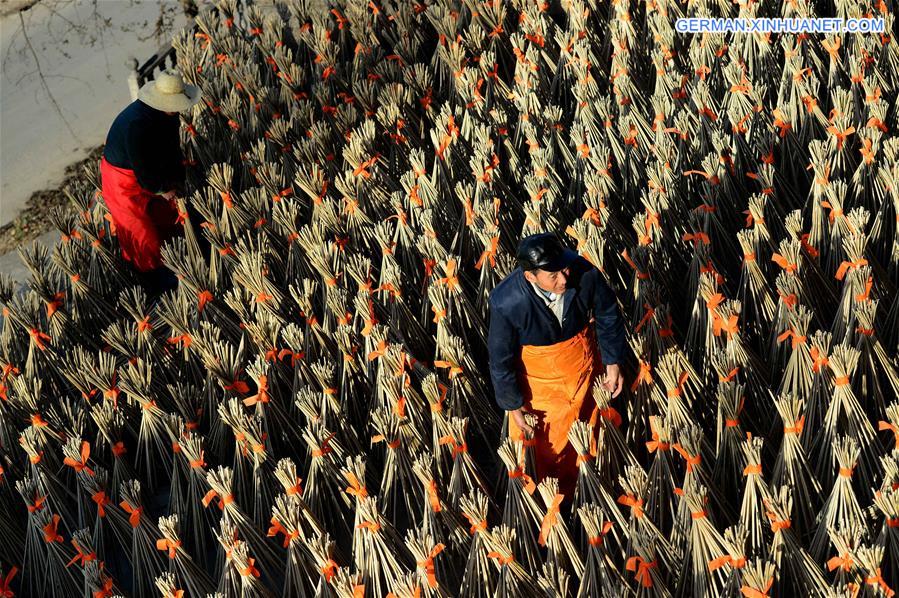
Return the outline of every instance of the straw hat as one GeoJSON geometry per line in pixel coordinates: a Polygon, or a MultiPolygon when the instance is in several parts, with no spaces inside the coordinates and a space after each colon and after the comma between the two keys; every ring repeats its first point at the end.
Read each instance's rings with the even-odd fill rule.
{"type": "Polygon", "coordinates": [[[195,85],[185,84],[180,73],[175,70],[165,70],[156,75],[155,79],[146,83],[139,91],[138,99],[155,109],[166,112],[180,112],[186,110],[198,102],[201,96],[200,89],[195,85]]]}

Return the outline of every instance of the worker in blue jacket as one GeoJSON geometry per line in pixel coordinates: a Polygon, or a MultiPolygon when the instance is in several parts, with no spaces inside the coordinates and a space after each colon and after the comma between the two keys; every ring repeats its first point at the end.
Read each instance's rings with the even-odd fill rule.
{"type": "Polygon", "coordinates": [[[614,293],[598,270],[588,261],[563,245],[554,233],[543,233],[526,237],[520,243],[517,253],[518,267],[494,288],[489,297],[490,321],[488,336],[489,369],[497,403],[509,413],[509,434],[514,439],[535,439],[538,477],[558,477],[562,491],[571,491],[577,475],[576,454],[567,439],[568,432],[575,419],[597,423],[598,411],[592,392],[596,379],[615,397],[621,392],[624,382],[620,368],[625,351],[625,328],[614,293]],[[532,428],[524,418],[526,412],[537,417],[537,425],[532,428]]]}

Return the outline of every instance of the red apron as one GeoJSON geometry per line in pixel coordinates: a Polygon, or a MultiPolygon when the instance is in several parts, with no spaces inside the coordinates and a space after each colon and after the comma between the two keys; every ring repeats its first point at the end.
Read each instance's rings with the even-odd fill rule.
{"type": "MultiPolygon", "coordinates": [[[[603,367],[597,350],[592,327],[589,323],[582,331],[570,339],[548,346],[523,345],[521,353],[522,370],[518,381],[524,398],[524,409],[539,418],[534,430],[537,474],[538,480],[548,476],[559,478],[560,492],[572,498],[578,472],[576,452],[566,437],[575,420],[588,421],[596,427],[599,411],[592,394],[593,382],[603,367]]],[[[509,427],[510,438],[520,438],[520,429],[510,418],[509,427]]]]}
{"type": "Polygon", "coordinates": [[[102,195],[114,225],[123,257],[134,265],[137,270],[145,272],[156,269],[162,265],[160,251],[162,243],[177,234],[180,228],[177,208],[174,201],[165,199],[142,188],[132,170],[116,167],[108,163],[104,157],[101,162],[102,195]]]}

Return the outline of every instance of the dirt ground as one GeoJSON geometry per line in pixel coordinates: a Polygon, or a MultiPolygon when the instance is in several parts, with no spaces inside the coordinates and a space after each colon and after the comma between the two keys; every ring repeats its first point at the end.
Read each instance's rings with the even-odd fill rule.
{"type": "Polygon", "coordinates": [[[37,238],[52,228],[50,215],[54,209],[59,208],[75,210],[64,194],[64,189],[85,180],[84,167],[89,165],[94,169],[102,154],[102,146],[92,149],[88,157],[67,167],[62,184],[58,188],[40,190],[33,193],[27,202],[26,207],[13,221],[0,228],[0,256],[11,251],[21,245],[27,243],[37,238]]]}

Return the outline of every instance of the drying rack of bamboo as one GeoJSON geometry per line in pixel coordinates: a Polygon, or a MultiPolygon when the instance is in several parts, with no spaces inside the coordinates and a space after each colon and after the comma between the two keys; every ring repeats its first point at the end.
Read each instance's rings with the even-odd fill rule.
{"type": "Polygon", "coordinates": [[[673,27],[679,17],[877,16],[894,30],[893,0],[810,3],[547,0],[287,1],[218,0],[173,40],[179,68],[203,93],[203,102],[181,117],[189,193],[178,201],[187,234],[163,247],[163,260],[181,279],[176,291],[149,298],[122,261],[93,170],[87,187],[68,190],[76,214],[56,214],[59,244],[20,250],[32,277],[24,292],[0,275],[0,594],[31,596],[429,596],[890,596],[899,582],[899,142],[895,136],[899,49],[893,35],[680,35],[673,27]],[[511,271],[521,235],[556,230],[607,277],[628,323],[627,391],[615,400],[597,386],[602,419],[574,426],[569,437],[579,456],[576,493],[564,498],[555,479],[535,480],[531,439],[507,439],[486,369],[487,295],[511,271]]]}

